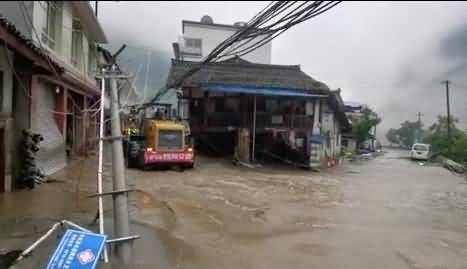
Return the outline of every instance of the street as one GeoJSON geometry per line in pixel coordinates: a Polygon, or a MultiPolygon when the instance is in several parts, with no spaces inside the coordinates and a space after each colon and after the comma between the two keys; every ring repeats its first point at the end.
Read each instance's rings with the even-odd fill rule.
{"type": "Polygon", "coordinates": [[[465,102],[467,62],[467,2],[381,2],[368,4],[356,1],[182,1],[177,3],[157,1],[0,1],[0,258],[0,269],[74,269],[85,268],[114,269],[260,269],[307,268],[467,269],[467,106],[465,102]]]}
{"type": "MultiPolygon", "coordinates": [[[[467,268],[465,257],[467,253],[466,228],[467,186],[464,179],[440,167],[422,166],[403,157],[405,152],[392,151],[372,160],[349,163],[318,173],[286,167],[252,169],[232,166],[228,160],[217,160],[201,157],[196,168],[182,172],[168,171],[143,171],[132,169],[127,171],[129,185],[139,190],[130,194],[130,211],[134,224],[133,228],[144,237],[135,242],[135,268],[397,268],[467,268]]],[[[95,212],[94,200],[85,197],[92,192],[95,177],[91,168],[95,163],[87,160],[82,182],[76,185],[77,166],[70,166],[69,171],[63,171],[55,177],[69,177],[68,182],[40,185],[35,191],[0,195],[0,211],[2,228],[2,246],[24,247],[46,229],[45,219],[70,218],[75,221],[90,220],[95,212]],[[37,201],[22,211],[21,202],[37,201]],[[34,230],[25,223],[27,217],[34,226],[34,230]],[[61,195],[49,195],[55,188],[61,195]],[[77,194],[71,192],[78,186],[81,191],[77,194]],[[17,204],[15,212],[10,210],[13,203],[17,204]],[[47,203],[48,210],[40,210],[47,203]],[[22,198],[12,198],[19,193],[22,198]]],[[[32,259],[44,259],[50,249],[38,251],[43,255],[35,255],[32,259]]],[[[31,261],[24,261],[21,268],[35,268],[31,261]]],[[[111,203],[106,203],[106,216],[111,216],[111,203]]]]}

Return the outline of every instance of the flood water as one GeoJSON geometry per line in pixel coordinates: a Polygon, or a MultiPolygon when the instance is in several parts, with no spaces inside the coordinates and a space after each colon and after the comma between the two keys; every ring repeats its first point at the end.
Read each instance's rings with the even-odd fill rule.
{"type": "MultiPolygon", "coordinates": [[[[440,167],[422,166],[405,158],[400,158],[402,152],[390,152],[375,159],[342,165],[319,173],[287,167],[264,167],[255,169],[232,166],[230,161],[199,157],[195,169],[182,172],[166,170],[151,171],[127,170],[128,186],[138,190],[129,194],[133,233],[143,236],[134,242],[134,266],[103,265],[102,268],[364,268],[467,268],[467,221],[467,186],[463,177],[456,176],[440,167]]],[[[38,237],[56,220],[66,218],[95,230],[97,225],[86,226],[93,218],[97,206],[95,198],[87,198],[88,194],[95,192],[95,161],[92,157],[86,160],[75,160],[63,171],[52,177],[63,182],[42,185],[33,191],[0,194],[1,249],[22,249],[38,237]]],[[[37,268],[38,263],[45,263],[58,237],[51,239],[31,257],[18,264],[16,268],[37,268]]],[[[112,233],[112,201],[110,197],[105,200],[107,232],[112,233]]],[[[105,189],[110,191],[111,177],[105,179],[105,189]]],[[[111,171],[110,165],[105,166],[106,174],[111,171]]]]}

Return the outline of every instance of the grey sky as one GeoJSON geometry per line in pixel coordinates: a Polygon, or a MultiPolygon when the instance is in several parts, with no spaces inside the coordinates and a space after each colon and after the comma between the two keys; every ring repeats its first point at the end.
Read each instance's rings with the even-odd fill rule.
{"type": "MultiPolygon", "coordinates": [[[[333,10],[297,26],[273,41],[273,64],[300,64],[305,72],[333,88],[342,88],[342,93],[345,100],[367,103],[383,116],[382,130],[395,126],[404,119],[415,119],[417,110],[425,115],[426,124],[430,124],[436,115],[445,112],[445,102],[443,88],[439,81],[443,79],[453,79],[452,101],[453,113],[463,119],[467,117],[467,64],[467,22],[467,2],[431,2],[421,3],[399,2],[395,3],[381,2],[344,2],[333,10]]],[[[99,2],[99,17],[111,41],[115,43],[124,42],[133,46],[149,48],[167,53],[167,57],[172,57],[171,44],[181,32],[181,19],[198,20],[205,14],[212,16],[215,22],[228,24],[238,21],[246,21],[267,4],[266,2],[99,2]]]]}

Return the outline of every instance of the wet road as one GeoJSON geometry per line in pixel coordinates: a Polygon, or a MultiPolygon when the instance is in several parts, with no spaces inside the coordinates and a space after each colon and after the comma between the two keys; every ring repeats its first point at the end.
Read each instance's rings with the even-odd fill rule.
{"type": "MultiPolygon", "coordinates": [[[[372,160],[344,164],[336,168],[318,173],[284,167],[254,169],[234,167],[228,162],[202,158],[195,169],[183,172],[127,170],[128,183],[140,191],[131,194],[131,215],[136,229],[145,238],[134,243],[137,253],[137,268],[384,268],[467,268],[467,186],[464,178],[454,175],[440,167],[423,166],[400,157],[402,152],[391,152],[372,160]]],[[[29,233],[20,238],[32,238],[35,234],[29,226],[9,224],[18,218],[11,208],[16,206],[27,211],[27,216],[44,219],[49,215],[72,218],[77,221],[90,218],[94,202],[84,197],[88,193],[93,192],[95,176],[90,175],[94,162],[90,161],[84,170],[83,179],[76,183],[77,169],[72,167],[56,177],[64,178],[67,182],[41,186],[37,191],[18,193],[23,199],[11,198],[16,194],[0,195],[1,224],[17,237],[26,229],[29,233]],[[49,204],[43,193],[54,192],[55,206],[45,214],[34,206],[25,206],[21,199],[49,204]],[[73,192],[80,188],[79,195],[73,192]]],[[[25,242],[4,233],[0,236],[1,246],[10,245],[19,246],[25,242]]]]}

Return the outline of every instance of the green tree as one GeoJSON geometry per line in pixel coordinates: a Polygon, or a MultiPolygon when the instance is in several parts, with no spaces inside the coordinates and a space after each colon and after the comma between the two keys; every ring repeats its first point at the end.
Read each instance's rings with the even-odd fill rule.
{"type": "Polygon", "coordinates": [[[391,128],[391,130],[390,128],[386,134],[386,137],[388,141],[392,144],[399,144],[398,131],[399,130],[395,129],[391,128]]]}
{"type": "Polygon", "coordinates": [[[422,133],[422,127],[421,123],[417,121],[415,122],[411,122],[406,120],[402,124],[401,122],[401,126],[398,130],[397,128],[397,133],[398,139],[403,147],[409,148],[417,141],[418,141],[422,133]]]}
{"type": "Polygon", "coordinates": [[[449,157],[458,162],[463,163],[467,163],[467,135],[464,133],[463,135],[454,140],[451,150],[451,154],[449,157]]]}
{"type": "MultiPolygon", "coordinates": [[[[465,132],[457,128],[456,125],[459,121],[457,118],[451,117],[450,125],[451,127],[451,148],[452,150],[451,155],[448,155],[448,150],[449,142],[447,132],[447,116],[438,116],[437,120],[434,124],[429,127],[428,134],[425,138],[423,142],[431,144],[433,151],[443,154],[455,160],[460,160],[464,159],[463,154],[463,150],[456,147],[463,145],[466,136],[465,132]]],[[[467,157],[467,154],[464,155],[467,157]]]]}
{"type": "Polygon", "coordinates": [[[362,110],[361,115],[352,118],[352,131],[356,139],[357,144],[357,148],[359,148],[363,142],[367,140],[370,136],[370,132],[372,128],[381,122],[381,118],[377,114],[377,113],[368,108],[362,110]]]}

